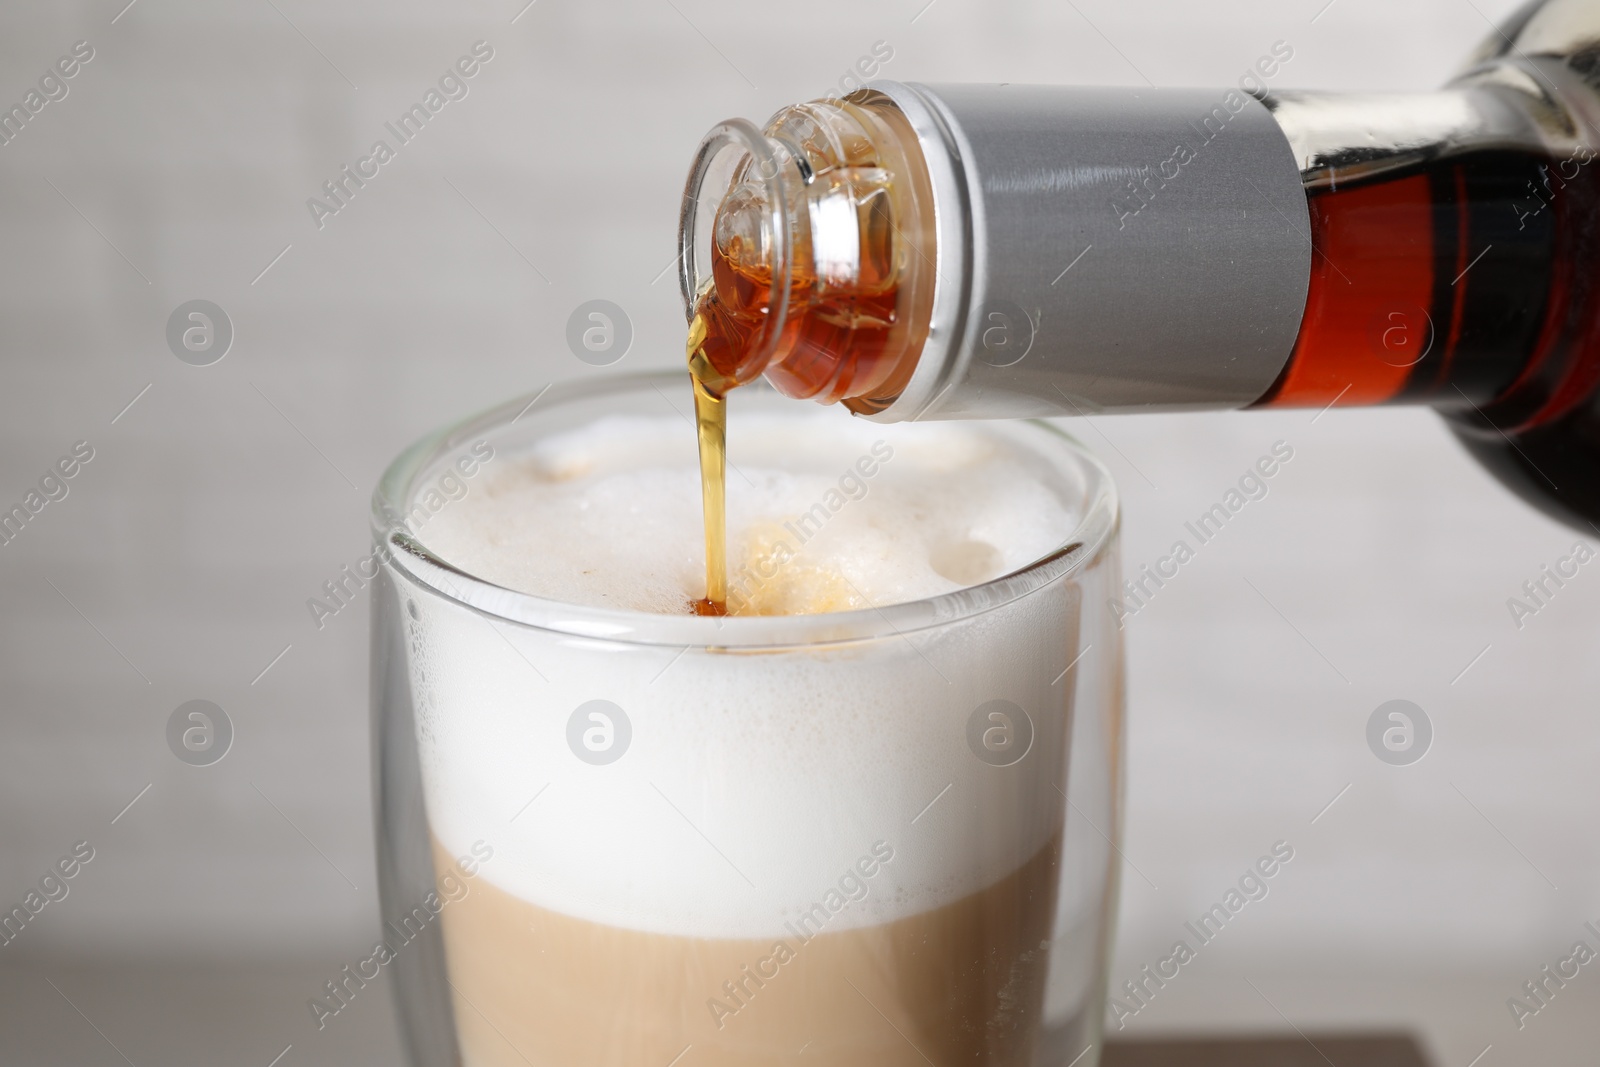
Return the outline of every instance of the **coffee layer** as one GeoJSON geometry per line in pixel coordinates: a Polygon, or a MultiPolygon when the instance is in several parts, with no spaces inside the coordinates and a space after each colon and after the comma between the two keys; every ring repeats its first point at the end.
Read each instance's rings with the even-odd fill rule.
{"type": "MultiPolygon", "coordinates": [[[[667,1066],[689,1045],[697,1067],[894,1067],[978,1063],[996,1067],[1029,1064],[1040,1026],[1058,874],[1059,838],[1053,838],[1010,876],[984,890],[917,917],[839,932],[803,924],[765,939],[701,939],[652,934],[579,920],[529,904],[490,885],[477,886],[441,914],[464,1067],[522,1067],[527,1063],[590,1067],[667,1066]]],[[[444,871],[451,855],[436,843],[436,860],[444,871]]]]}

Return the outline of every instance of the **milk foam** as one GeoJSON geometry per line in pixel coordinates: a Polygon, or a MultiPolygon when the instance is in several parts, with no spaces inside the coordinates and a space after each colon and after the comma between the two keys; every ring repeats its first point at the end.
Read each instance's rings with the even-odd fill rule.
{"type": "MultiPolygon", "coordinates": [[[[729,432],[728,512],[730,599],[738,614],[794,614],[868,607],[928,597],[984,581],[1024,566],[1057,545],[1073,524],[1069,506],[1027,455],[990,428],[957,424],[881,426],[849,418],[836,408],[739,416],[736,404],[729,432]]],[[[682,418],[613,417],[539,442],[528,454],[498,459],[467,497],[442,511],[424,531],[428,546],[470,573],[501,585],[569,603],[683,614],[704,591],[704,548],[698,461],[694,435],[682,418]]]]}
{"type": "MultiPolygon", "coordinates": [[[[1078,653],[1079,590],[1061,581],[1008,605],[928,631],[838,645],[754,652],[631,645],[498,623],[424,590],[402,586],[400,615],[412,653],[418,740],[430,830],[453,855],[481,839],[495,849],[481,876],[525,901],[578,918],[624,928],[697,937],[791,937],[794,924],[822,904],[826,932],[918,915],[993,884],[1014,871],[1062,832],[1072,685],[1052,684],[1078,653]],[[998,698],[1025,708],[1035,736],[1026,758],[1006,768],[981,761],[968,742],[975,709],[998,698]],[[586,764],[569,745],[569,720],[595,699],[620,707],[632,728],[628,750],[609,765],[586,764]],[[892,851],[853,901],[842,877],[883,845],[892,851]]],[[[1070,489],[1042,456],[1043,431],[950,425],[878,427],[825,411],[737,417],[730,431],[730,558],[747,562],[765,538],[789,538],[800,552],[755,594],[782,584],[781,607],[879,605],[938,593],[1021,567],[1059,545],[1075,526],[1070,489]],[[820,502],[826,511],[804,543],[787,526],[820,502]]],[[[673,418],[608,418],[496,460],[491,474],[426,526],[428,546],[461,569],[503,585],[570,602],[678,613],[703,590],[699,487],[691,426],[673,418]]]]}

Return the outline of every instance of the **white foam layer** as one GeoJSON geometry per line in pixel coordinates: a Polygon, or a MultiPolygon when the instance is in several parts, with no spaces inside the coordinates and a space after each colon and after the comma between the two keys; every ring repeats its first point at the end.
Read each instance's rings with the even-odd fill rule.
{"type": "MultiPolygon", "coordinates": [[[[1072,685],[1054,684],[1078,653],[1078,588],[1059,582],[1007,606],[929,631],[829,647],[753,652],[625,645],[496,623],[425,591],[402,589],[429,828],[453,855],[482,840],[495,849],[481,876],[531,904],[612,926],[697,937],[782,937],[806,915],[831,932],[933,910],[1002,879],[1042,849],[1062,828],[1072,685]],[[978,758],[969,740],[974,710],[996,699],[1024,708],[1035,736],[1024,759],[1002,768],[978,758]],[[599,699],[623,709],[632,737],[617,761],[596,766],[578,757],[567,733],[575,710],[599,699]]],[[[1060,544],[1074,526],[1069,486],[1041,454],[1043,431],[975,426],[877,427],[824,411],[736,419],[729,486],[734,542],[744,553],[763,536],[790,537],[802,553],[754,592],[795,604],[832,604],[842,577],[851,594],[883,603],[934,594],[963,584],[940,572],[966,566],[980,579],[1020,567],[1060,544]],[[828,511],[802,547],[787,525],[819,503],[828,511]],[[880,442],[890,450],[869,477],[855,464],[880,442]],[[851,470],[866,491],[839,482],[851,470]]],[[[673,419],[607,419],[493,463],[494,474],[426,526],[428,543],[457,566],[504,585],[577,602],[676,612],[702,590],[698,482],[690,426],[673,419]]]]}
{"type": "MultiPolygon", "coordinates": [[[[829,409],[740,417],[735,403],[729,441],[728,506],[730,601],[737,613],[790,614],[858,608],[923,598],[998,577],[1048,552],[1072,526],[1071,508],[1030,459],[991,428],[955,424],[878,426],[829,409]]],[[[693,433],[682,417],[615,417],[542,441],[527,455],[498,458],[464,499],[439,512],[423,533],[428,546],[457,565],[492,582],[565,602],[681,614],[704,592],[704,548],[698,461],[693,433]]]]}

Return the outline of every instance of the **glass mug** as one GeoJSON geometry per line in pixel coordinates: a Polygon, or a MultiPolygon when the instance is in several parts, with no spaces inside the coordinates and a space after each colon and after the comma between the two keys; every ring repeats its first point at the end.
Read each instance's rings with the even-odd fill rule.
{"type": "MultiPolygon", "coordinates": [[[[424,439],[392,463],[374,495],[373,525],[382,566],[373,616],[372,703],[383,942],[374,956],[392,976],[413,1067],[536,1065],[675,1067],[1095,1064],[1098,1059],[1120,835],[1123,732],[1122,642],[1106,605],[1118,584],[1118,498],[1105,467],[1048,423],[1001,425],[1078,518],[1044,559],[988,583],[910,603],[811,616],[698,618],[569,605],[487,584],[430,553],[422,523],[489,456],[502,463],[539,438],[616,414],[663,415],[689,383],[682,372],[585,381],[512,402],[424,439]]],[[[794,404],[757,385],[742,391],[731,417],[794,404]]]]}

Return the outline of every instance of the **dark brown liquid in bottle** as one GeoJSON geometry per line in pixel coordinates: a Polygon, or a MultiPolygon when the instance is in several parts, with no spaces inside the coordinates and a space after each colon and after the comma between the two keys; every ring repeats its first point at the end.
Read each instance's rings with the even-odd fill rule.
{"type": "Polygon", "coordinates": [[[1310,406],[1424,403],[1439,407],[1469,450],[1521,496],[1559,518],[1580,525],[1600,521],[1600,208],[1600,160],[1584,154],[1562,158],[1516,150],[1480,150],[1312,192],[1309,203],[1315,253],[1305,317],[1293,356],[1260,406],[1310,406]]]}

